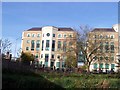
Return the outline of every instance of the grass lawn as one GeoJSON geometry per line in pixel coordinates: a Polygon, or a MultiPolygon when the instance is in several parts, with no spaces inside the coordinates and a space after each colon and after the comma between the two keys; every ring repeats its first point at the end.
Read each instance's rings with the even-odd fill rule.
{"type": "Polygon", "coordinates": [[[61,89],[66,88],[70,89],[70,88],[74,89],[75,88],[120,88],[120,75],[116,74],[110,75],[104,74],[106,75],[98,74],[88,74],[90,75],[82,74],[77,74],[71,73],[73,74],[55,73],[57,72],[53,73],[42,73],[36,74],[29,72],[24,73],[20,72],[15,72],[3,70],[2,80],[3,80],[2,82],[3,88],[57,88],[61,89]]]}

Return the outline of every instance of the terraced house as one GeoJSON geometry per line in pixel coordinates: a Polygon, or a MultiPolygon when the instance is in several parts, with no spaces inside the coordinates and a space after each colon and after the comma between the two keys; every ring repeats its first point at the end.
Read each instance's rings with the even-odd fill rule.
{"type": "MultiPolygon", "coordinates": [[[[115,27],[111,28],[96,28],[92,31],[89,34],[89,40],[91,40],[96,46],[99,45],[97,50],[93,57],[95,57],[90,67],[90,71],[96,70],[97,71],[99,70],[103,72],[107,72],[113,70],[116,72],[117,72],[118,68],[116,67],[118,62],[117,56],[119,51],[119,36],[118,29],[115,29],[115,27]]],[[[88,53],[90,52],[88,49],[88,53]]]]}
{"type": "Polygon", "coordinates": [[[32,28],[27,30],[22,33],[22,42],[21,47],[22,45],[22,51],[25,52],[30,52],[34,55],[36,56],[36,60],[40,63],[38,64],[45,65],[45,67],[51,67],[55,66],[57,68],[64,68],[65,64],[65,58],[64,60],[65,56],[63,54],[66,50],[66,46],[71,42],[69,41],[77,35],[74,34],[76,34],[73,29],[69,28],[59,28],[52,26],[44,26],[46,27],[36,28],[32,28]],[[66,38],[68,39],[69,37],[69,40],[66,40],[66,38]]]}

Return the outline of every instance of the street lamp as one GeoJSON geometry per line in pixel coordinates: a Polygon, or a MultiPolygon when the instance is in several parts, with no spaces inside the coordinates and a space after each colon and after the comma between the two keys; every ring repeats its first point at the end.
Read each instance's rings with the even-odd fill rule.
{"type": "Polygon", "coordinates": [[[17,44],[17,40],[21,38],[22,37],[20,37],[16,39],[15,42],[15,49],[14,54],[14,58],[16,58],[16,54],[17,44]]]}

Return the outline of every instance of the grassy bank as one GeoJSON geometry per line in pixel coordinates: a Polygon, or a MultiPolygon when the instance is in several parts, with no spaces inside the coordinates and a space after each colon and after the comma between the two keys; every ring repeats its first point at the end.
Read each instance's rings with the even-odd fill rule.
{"type": "Polygon", "coordinates": [[[73,74],[60,73],[62,74],[58,73],[54,72],[55,73],[43,73],[37,74],[29,72],[24,73],[22,72],[14,72],[7,70],[3,70],[3,80],[2,85],[3,83],[3,88],[58,88],[60,89],[67,88],[71,89],[70,88],[74,89],[72,88],[120,88],[120,76],[118,74],[106,75],[108,74],[103,75],[97,74],[99,75],[91,74],[90,75],[84,74],[77,74],[71,73],[73,74]]]}

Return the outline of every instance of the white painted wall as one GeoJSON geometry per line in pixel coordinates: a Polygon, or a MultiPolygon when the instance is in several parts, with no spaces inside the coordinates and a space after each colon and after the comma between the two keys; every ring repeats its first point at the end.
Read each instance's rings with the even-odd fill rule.
{"type": "MultiPolygon", "coordinates": [[[[57,30],[58,32],[58,29],[52,26],[45,26],[47,27],[43,27],[42,30],[42,36],[41,34],[42,38],[41,43],[41,48],[42,50],[42,40],[44,40],[44,47],[43,51],[41,51],[41,55],[42,53],[44,58],[39,61],[43,61],[43,65],[45,61],[45,54],[49,54],[48,65],[49,68],[50,66],[51,61],[50,58],[51,60],[51,55],[54,54],[55,56],[55,54],[52,50],[52,40],[56,40],[55,39],[57,35],[55,35],[55,38],[53,38],[53,33],[56,34],[57,30]],[[46,46],[46,40],[50,40],[49,47],[49,51],[47,51],[45,50],[46,46]],[[50,36],[49,37],[45,34],[50,33],[50,36]],[[44,33],[44,38],[43,36],[44,33]]],[[[57,64],[55,63],[54,63],[55,65],[57,64]]]]}

